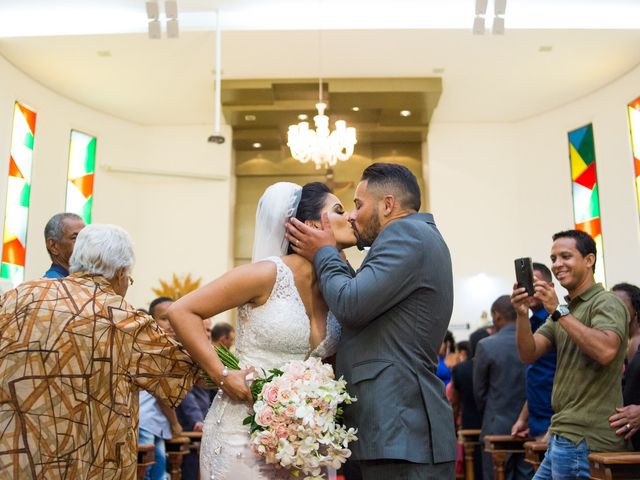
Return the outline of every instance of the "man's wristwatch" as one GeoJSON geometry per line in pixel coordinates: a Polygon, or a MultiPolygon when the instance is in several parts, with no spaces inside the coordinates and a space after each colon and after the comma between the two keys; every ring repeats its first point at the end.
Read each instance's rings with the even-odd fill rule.
{"type": "Polygon", "coordinates": [[[560,304],[556,309],[551,315],[552,320],[557,322],[560,318],[570,314],[570,311],[568,306],[564,304],[560,304]]]}

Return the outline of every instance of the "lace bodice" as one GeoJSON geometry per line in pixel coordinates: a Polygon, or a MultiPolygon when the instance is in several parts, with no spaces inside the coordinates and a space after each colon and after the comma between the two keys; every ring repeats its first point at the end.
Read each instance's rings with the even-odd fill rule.
{"type": "Polygon", "coordinates": [[[310,321],[295,285],[292,271],[278,256],[264,259],[276,263],[277,272],[275,284],[268,300],[261,306],[245,305],[239,308],[238,329],[236,344],[236,353],[242,366],[252,366],[267,370],[280,367],[288,361],[305,359],[309,355],[310,321]]]}
{"type": "MultiPolygon", "coordinates": [[[[273,368],[279,368],[293,360],[303,360],[309,355],[310,321],[295,285],[292,271],[278,256],[264,259],[275,263],[277,271],[275,284],[267,301],[261,306],[245,305],[239,308],[236,353],[242,367],[251,366],[267,371],[273,368]]],[[[293,479],[285,469],[277,470],[255,454],[249,446],[249,430],[242,420],[252,413],[249,404],[233,401],[219,392],[204,422],[200,462],[201,478],[205,480],[258,480],[293,479]]],[[[311,353],[316,356],[324,357],[332,354],[339,339],[340,330],[334,316],[329,314],[327,321],[327,338],[311,353]]]]}

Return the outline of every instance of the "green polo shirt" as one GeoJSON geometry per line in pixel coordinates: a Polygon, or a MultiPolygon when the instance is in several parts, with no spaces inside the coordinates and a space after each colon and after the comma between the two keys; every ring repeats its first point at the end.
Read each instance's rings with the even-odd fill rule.
{"type": "Polygon", "coordinates": [[[613,293],[605,291],[601,284],[596,284],[572,300],[565,296],[572,316],[588,327],[598,330],[615,332],[621,340],[619,351],[615,358],[609,365],[605,366],[583,353],[560,324],[550,319],[536,331],[550,340],[557,351],[557,366],[553,385],[552,404],[555,413],[552,417],[550,430],[554,433],[570,440],[576,444],[586,438],[589,450],[603,452],[628,450],[624,437],[615,436],[615,430],[609,426],[608,418],[615,413],[615,408],[623,406],[621,382],[623,363],[627,347],[629,315],[625,305],[613,293]]]}

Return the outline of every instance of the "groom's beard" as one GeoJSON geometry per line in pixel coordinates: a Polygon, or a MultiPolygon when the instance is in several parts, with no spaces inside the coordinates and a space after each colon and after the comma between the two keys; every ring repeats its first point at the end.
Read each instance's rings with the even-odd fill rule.
{"type": "Polygon", "coordinates": [[[356,244],[357,248],[361,251],[366,247],[370,247],[374,241],[377,237],[380,231],[380,223],[376,209],[373,214],[369,222],[365,225],[361,231],[353,224],[353,229],[356,235],[356,244]]]}

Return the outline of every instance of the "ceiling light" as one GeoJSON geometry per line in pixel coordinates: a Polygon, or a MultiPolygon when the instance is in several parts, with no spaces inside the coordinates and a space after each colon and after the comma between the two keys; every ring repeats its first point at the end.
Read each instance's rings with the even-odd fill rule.
{"type": "Polygon", "coordinates": [[[476,16],[474,20],[473,27],[473,34],[476,35],[483,35],[485,32],[485,22],[484,17],[480,16],[476,16]]]}
{"type": "Polygon", "coordinates": [[[147,1],[145,5],[146,9],[147,16],[149,20],[158,20],[159,16],[159,7],[157,2],[155,1],[147,1]]]}
{"type": "Polygon", "coordinates": [[[178,38],[179,36],[179,29],[178,20],[176,19],[169,19],[166,23],[167,37],[170,38],[178,38]]]}
{"type": "Polygon", "coordinates": [[[161,37],[161,28],[160,21],[158,20],[153,20],[148,22],[148,34],[150,39],[160,39],[161,37]]]}
{"type": "Polygon", "coordinates": [[[402,110],[401,112],[400,110],[400,115],[404,117],[408,117],[410,116],[412,112],[409,110],[402,110]]]}
{"type": "Polygon", "coordinates": [[[486,0],[476,0],[475,7],[475,14],[478,15],[483,15],[486,13],[487,5],[488,1],[486,0]]]}
{"type": "Polygon", "coordinates": [[[353,108],[352,106],[352,111],[357,112],[361,109],[360,108],[356,106],[354,106],[353,108]]]}
{"type": "Polygon", "coordinates": [[[262,147],[262,144],[258,142],[256,142],[252,144],[253,148],[257,149],[262,147]]]}
{"type": "Polygon", "coordinates": [[[353,153],[354,147],[357,142],[355,128],[351,127],[347,128],[345,120],[336,120],[334,132],[329,130],[329,118],[324,112],[327,106],[322,100],[322,80],[319,78],[319,102],[315,105],[318,113],[314,118],[315,131],[309,128],[309,123],[304,121],[296,125],[290,125],[288,131],[288,140],[287,145],[291,150],[292,157],[302,163],[313,161],[318,169],[335,165],[338,160],[347,161],[353,153]]]}
{"type": "Polygon", "coordinates": [[[505,31],[504,17],[499,16],[495,16],[494,19],[493,23],[492,32],[494,35],[503,35],[505,31]]]}
{"type": "Polygon", "coordinates": [[[300,114],[296,117],[300,120],[306,120],[308,119],[308,115],[306,114],[300,114]]]}
{"type": "Polygon", "coordinates": [[[437,67],[433,69],[433,73],[436,74],[443,74],[445,72],[445,68],[441,67],[437,67]]]}
{"type": "Polygon", "coordinates": [[[112,55],[110,50],[99,50],[98,52],[97,50],[97,55],[104,58],[111,57],[112,55]]]}
{"type": "Polygon", "coordinates": [[[538,51],[541,52],[547,53],[552,51],[553,47],[554,46],[548,45],[544,45],[539,47],[538,51]]]}
{"type": "Polygon", "coordinates": [[[245,121],[256,121],[256,116],[252,114],[248,114],[244,116],[245,121]]]}
{"type": "Polygon", "coordinates": [[[175,0],[166,0],[164,4],[165,6],[165,13],[167,18],[170,19],[177,19],[178,14],[177,5],[177,1],[175,0]]]}

